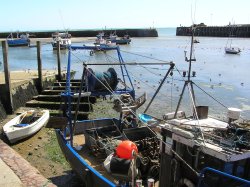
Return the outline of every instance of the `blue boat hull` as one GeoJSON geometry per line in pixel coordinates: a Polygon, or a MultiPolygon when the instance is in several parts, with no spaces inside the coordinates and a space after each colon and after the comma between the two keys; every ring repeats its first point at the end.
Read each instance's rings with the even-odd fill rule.
{"type": "Polygon", "coordinates": [[[14,39],[12,40],[7,40],[8,45],[9,47],[24,46],[29,46],[30,42],[30,40],[28,39],[14,39]]]}
{"type": "Polygon", "coordinates": [[[131,40],[132,39],[115,39],[111,40],[108,40],[112,42],[110,43],[114,43],[118,45],[123,45],[130,44],[131,40]]]}
{"type": "Polygon", "coordinates": [[[118,44],[122,45],[123,44],[130,44],[131,40],[132,39],[118,39],[120,40],[116,40],[115,43],[118,44]]]}
{"type": "Polygon", "coordinates": [[[57,129],[56,131],[56,135],[58,140],[59,145],[66,159],[73,169],[81,179],[86,187],[114,187],[117,186],[110,181],[105,178],[99,173],[87,164],[82,158],[71,146],[65,139],[61,133],[61,131],[57,129]]]}

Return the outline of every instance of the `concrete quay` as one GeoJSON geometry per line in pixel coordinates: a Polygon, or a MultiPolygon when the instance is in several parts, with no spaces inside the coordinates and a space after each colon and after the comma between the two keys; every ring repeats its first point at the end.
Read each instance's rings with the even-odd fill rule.
{"type": "Polygon", "coordinates": [[[23,186],[32,187],[54,187],[56,186],[52,183],[41,174],[37,169],[32,166],[22,157],[15,151],[1,140],[0,141],[0,186],[9,187],[25,187],[23,186]]]}

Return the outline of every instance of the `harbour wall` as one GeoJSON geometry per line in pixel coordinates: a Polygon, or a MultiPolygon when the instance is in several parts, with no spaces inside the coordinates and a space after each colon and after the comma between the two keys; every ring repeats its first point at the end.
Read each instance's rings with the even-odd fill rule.
{"type": "MultiPolygon", "coordinates": [[[[148,29],[127,29],[109,30],[105,30],[103,31],[107,34],[111,33],[116,32],[117,35],[121,37],[127,34],[131,36],[132,37],[158,37],[158,33],[156,29],[154,28],[150,28],[148,29]]],[[[70,30],[68,31],[72,36],[73,37],[94,37],[98,34],[104,30],[70,30]]],[[[20,31],[19,33],[28,33],[32,36],[30,37],[41,38],[47,38],[51,37],[52,33],[57,32],[66,32],[62,30],[57,30],[55,31],[46,31],[36,32],[28,31],[22,32],[20,31]]],[[[0,38],[6,38],[9,36],[10,32],[1,32],[0,34],[0,38]]]]}
{"type": "MultiPolygon", "coordinates": [[[[226,26],[197,26],[197,27],[194,34],[195,36],[199,36],[218,37],[237,37],[250,38],[250,25],[230,25],[226,26]]],[[[176,30],[176,36],[191,36],[192,32],[191,27],[177,27],[176,30]]]]}

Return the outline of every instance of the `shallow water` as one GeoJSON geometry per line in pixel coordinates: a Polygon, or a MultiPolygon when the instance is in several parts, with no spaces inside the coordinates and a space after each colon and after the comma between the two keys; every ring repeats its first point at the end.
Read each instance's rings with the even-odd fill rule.
{"type": "MultiPolygon", "coordinates": [[[[209,111],[214,114],[226,114],[226,107],[236,107],[243,110],[242,116],[250,119],[250,80],[248,76],[250,64],[250,39],[240,38],[233,39],[233,43],[242,49],[241,55],[229,55],[224,53],[224,48],[228,40],[227,38],[207,37],[199,37],[200,44],[194,44],[196,62],[192,62],[192,71],[196,71],[196,77],[191,79],[209,94],[225,105],[223,106],[218,104],[204,94],[194,85],[197,105],[210,105],[209,111]]],[[[176,68],[173,72],[173,76],[167,79],[166,83],[158,95],[157,99],[150,108],[148,113],[153,113],[160,116],[162,113],[166,113],[174,110],[184,83],[183,77],[179,75],[177,68],[181,74],[188,69],[188,64],[185,60],[183,51],[187,51],[187,56],[189,59],[190,37],[185,37],[175,36],[175,29],[159,29],[159,37],[155,38],[133,38],[131,45],[121,46],[120,47],[125,62],[159,62],[152,59],[159,59],[168,62],[172,61],[176,64],[176,68]],[[144,58],[141,56],[147,56],[150,58],[144,58]]],[[[159,82],[167,72],[169,65],[155,65],[153,66],[129,66],[127,67],[138,96],[144,91],[147,91],[149,100],[159,84],[159,82]]],[[[33,69],[37,69],[36,52],[36,48],[21,47],[17,48],[9,48],[9,65],[11,70],[33,69]]],[[[74,51],[72,54],[72,69],[77,70],[76,78],[80,78],[82,70],[82,62],[92,62],[96,61],[109,62],[117,62],[117,57],[116,52],[98,53],[93,56],[89,56],[89,51],[84,52],[74,51]]],[[[51,44],[47,43],[43,43],[42,48],[42,57],[43,69],[57,69],[56,51],[52,50],[51,44]]],[[[189,92],[187,88],[181,109],[191,109],[191,102],[188,98],[189,92]]],[[[62,70],[66,68],[67,60],[67,51],[61,51],[62,70]]],[[[96,71],[106,71],[108,67],[90,66],[96,71]]],[[[77,43],[73,43],[73,45],[91,44],[94,40],[88,40],[77,43]]],[[[115,68],[119,74],[119,69],[116,65],[115,68]]],[[[0,71],[4,70],[0,63],[0,71]]],[[[0,56],[0,60],[2,63],[2,56],[0,56]]]]}

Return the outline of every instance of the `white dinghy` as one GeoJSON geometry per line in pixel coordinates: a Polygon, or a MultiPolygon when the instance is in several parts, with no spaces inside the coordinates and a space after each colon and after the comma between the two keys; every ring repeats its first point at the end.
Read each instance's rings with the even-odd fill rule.
{"type": "Polygon", "coordinates": [[[3,126],[3,130],[5,134],[11,143],[15,143],[19,140],[23,139],[32,135],[39,131],[44,125],[46,125],[49,119],[49,110],[36,111],[34,110],[31,110],[24,112],[11,120],[3,126]]]}

